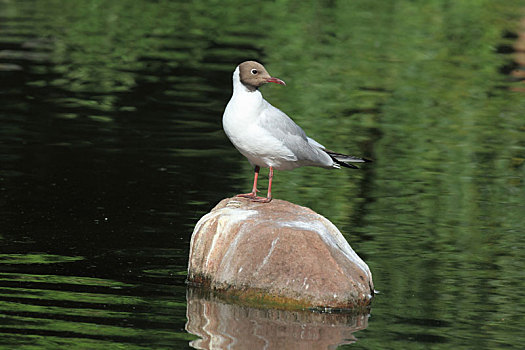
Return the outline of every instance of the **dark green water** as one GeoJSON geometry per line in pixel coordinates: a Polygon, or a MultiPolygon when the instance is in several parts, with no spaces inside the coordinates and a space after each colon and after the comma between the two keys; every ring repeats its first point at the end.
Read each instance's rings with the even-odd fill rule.
{"type": "Polygon", "coordinates": [[[329,347],[375,349],[490,349],[523,347],[525,320],[525,94],[511,91],[524,83],[510,80],[507,74],[514,67],[512,49],[525,3],[520,0],[492,1],[276,1],[259,3],[235,1],[164,1],[124,0],[104,1],[0,0],[0,348],[145,349],[228,348],[324,349],[329,347]],[[288,87],[263,87],[265,97],[296,120],[313,138],[335,150],[375,159],[358,171],[305,168],[275,174],[273,196],[311,207],[334,222],[371,269],[378,294],[367,317],[253,309],[229,304],[186,290],[185,282],[189,241],[194,224],[221,199],[250,189],[253,174],[247,161],[233,148],[222,131],[221,116],[231,93],[231,72],[245,58],[263,61],[270,73],[286,81],[288,87]]]}

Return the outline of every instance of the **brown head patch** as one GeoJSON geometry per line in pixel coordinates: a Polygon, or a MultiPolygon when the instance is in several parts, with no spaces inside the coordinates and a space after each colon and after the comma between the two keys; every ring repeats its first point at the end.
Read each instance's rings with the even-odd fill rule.
{"type": "Polygon", "coordinates": [[[251,92],[257,89],[262,85],[266,84],[271,77],[262,64],[255,61],[245,61],[239,65],[240,76],[240,80],[251,92]]]}

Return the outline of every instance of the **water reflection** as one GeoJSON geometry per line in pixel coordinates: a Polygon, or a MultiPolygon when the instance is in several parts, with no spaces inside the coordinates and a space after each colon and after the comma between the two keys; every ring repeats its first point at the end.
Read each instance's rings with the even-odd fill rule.
{"type": "MultiPolygon", "coordinates": [[[[310,207],[333,221],[374,271],[374,281],[385,297],[374,299],[374,319],[356,346],[363,348],[417,348],[456,349],[522,347],[525,320],[524,237],[524,100],[520,83],[500,74],[525,65],[513,20],[520,14],[518,1],[296,1],[240,2],[120,0],[108,1],[0,0],[0,347],[167,349],[185,348],[194,336],[185,332],[186,288],[184,283],[189,239],[195,222],[222,198],[250,188],[252,169],[225,137],[219,120],[231,93],[231,74],[235,64],[248,58],[260,60],[275,74],[290,83],[285,89],[265,88],[264,97],[295,119],[313,138],[341,152],[362,154],[376,159],[372,166],[352,172],[307,168],[277,174],[274,197],[310,207]]],[[[350,342],[359,322],[339,315],[296,314],[236,307],[216,301],[190,300],[191,323],[203,338],[192,345],[209,346],[235,335],[237,342],[260,338],[291,339],[307,324],[311,340],[316,334],[319,347],[350,342]],[[201,326],[204,314],[216,325],[201,326]]]]}
{"type": "MultiPolygon", "coordinates": [[[[0,348],[16,348],[28,345],[32,348],[54,349],[64,347],[88,349],[105,349],[109,346],[130,349],[183,347],[191,337],[181,330],[185,321],[184,276],[173,273],[179,268],[172,263],[187,253],[170,250],[138,250],[98,252],[97,257],[71,256],[52,254],[22,252],[22,246],[12,246],[12,250],[20,253],[0,254],[0,348]],[[97,265],[97,278],[89,273],[97,265]],[[108,270],[102,271],[102,266],[106,266],[108,270]],[[174,281],[178,281],[178,285],[173,285],[174,281]]],[[[3,251],[10,248],[3,246],[3,251]]]]}
{"type": "Polygon", "coordinates": [[[186,330],[202,338],[190,342],[191,346],[197,349],[308,349],[334,349],[343,344],[350,344],[355,342],[354,332],[364,329],[368,326],[368,315],[334,314],[329,314],[306,311],[290,311],[270,309],[259,309],[225,302],[211,295],[189,288],[187,292],[187,319],[186,330]]]}

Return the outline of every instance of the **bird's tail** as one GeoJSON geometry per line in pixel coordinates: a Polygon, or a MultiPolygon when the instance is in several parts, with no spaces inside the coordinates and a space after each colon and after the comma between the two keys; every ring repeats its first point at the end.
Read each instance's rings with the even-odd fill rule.
{"type": "Polygon", "coordinates": [[[364,158],[354,157],[356,156],[347,155],[339,153],[324,149],[324,150],[334,161],[337,165],[345,167],[350,168],[358,169],[358,167],[349,163],[358,163],[371,162],[372,160],[364,158]]]}

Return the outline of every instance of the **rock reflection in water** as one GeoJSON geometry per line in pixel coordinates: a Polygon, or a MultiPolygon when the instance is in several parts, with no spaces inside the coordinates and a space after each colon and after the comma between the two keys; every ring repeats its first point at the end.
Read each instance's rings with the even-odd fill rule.
{"type": "Polygon", "coordinates": [[[308,311],[290,311],[270,309],[260,309],[228,303],[211,295],[204,294],[190,287],[187,291],[187,317],[186,330],[191,333],[202,338],[189,343],[197,349],[334,349],[339,345],[354,343],[356,339],[352,333],[366,328],[368,324],[368,314],[348,314],[340,313],[334,314],[320,313],[308,311]]]}

